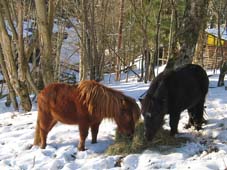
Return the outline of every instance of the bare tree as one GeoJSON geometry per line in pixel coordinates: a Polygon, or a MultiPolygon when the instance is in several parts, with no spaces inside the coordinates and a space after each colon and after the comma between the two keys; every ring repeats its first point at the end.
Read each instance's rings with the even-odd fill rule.
{"type": "Polygon", "coordinates": [[[116,75],[115,80],[119,81],[120,80],[120,76],[121,64],[119,56],[121,50],[122,44],[123,25],[124,19],[124,0],[120,0],[120,15],[119,20],[118,31],[118,35],[117,48],[118,56],[116,56],[116,75]]]}
{"type": "MultiPolygon", "coordinates": [[[[108,37],[107,36],[108,24],[106,23],[111,21],[106,18],[111,17],[107,13],[111,11],[110,5],[112,5],[110,1],[99,0],[97,1],[90,1],[85,0],[81,1],[75,1],[76,8],[67,11],[73,11],[72,13],[68,13],[68,20],[71,20],[71,16],[76,17],[76,22],[71,22],[76,32],[79,39],[80,53],[80,80],[86,79],[90,79],[101,80],[103,77],[103,71],[105,66],[104,61],[105,63],[105,55],[106,57],[105,51],[108,47],[109,43],[107,41],[108,37]]],[[[67,2],[70,4],[72,1],[67,2]]]]}
{"type": "Polygon", "coordinates": [[[36,10],[38,21],[38,28],[40,37],[41,57],[41,66],[42,74],[44,85],[51,84],[54,80],[54,69],[55,65],[54,60],[55,62],[54,57],[52,54],[52,43],[51,39],[53,26],[55,9],[56,7],[55,0],[49,0],[48,8],[48,12],[47,9],[47,5],[45,0],[35,0],[36,10]]]}
{"type": "MultiPolygon", "coordinates": [[[[13,17],[10,12],[10,8],[8,2],[9,1],[1,1],[1,4],[2,8],[0,14],[0,41],[3,53],[3,60],[2,65],[6,64],[6,66],[9,77],[10,82],[17,95],[20,97],[22,108],[26,111],[30,111],[31,109],[31,100],[30,100],[28,88],[26,78],[26,73],[28,69],[28,66],[26,61],[25,54],[23,36],[23,16],[24,6],[22,2],[22,0],[18,0],[20,1],[17,1],[15,9],[11,9],[17,11],[17,18],[12,19],[14,18],[13,17]],[[8,24],[11,31],[11,34],[7,28],[6,22],[6,20],[8,24]],[[16,28],[14,23],[16,20],[18,28],[16,28]]],[[[13,94],[11,94],[11,98],[13,101],[13,94]]]]}
{"type": "Polygon", "coordinates": [[[147,81],[152,79],[153,76],[154,78],[154,71],[153,73],[154,67],[154,61],[155,60],[151,59],[151,53],[150,49],[149,38],[148,33],[149,35],[149,29],[150,25],[149,20],[150,14],[151,16],[152,1],[149,1],[147,4],[146,1],[142,1],[130,0],[130,2],[133,8],[134,13],[136,20],[139,24],[139,27],[141,31],[142,43],[142,48],[141,46],[142,52],[142,62],[141,79],[145,78],[144,79],[144,82],[147,83],[147,81]],[[145,71],[144,70],[143,65],[145,65],[145,71]],[[145,76],[144,73],[144,71],[145,72],[145,76]]]}
{"type": "MultiPolygon", "coordinates": [[[[160,34],[161,18],[161,14],[163,6],[163,0],[160,1],[160,6],[157,17],[156,31],[155,46],[155,52],[156,56],[153,57],[153,61],[154,59],[153,64],[154,62],[155,61],[157,62],[155,63],[158,67],[159,64],[160,50],[159,51],[160,47],[160,34]]],[[[154,75],[154,70],[153,73],[150,73],[154,75]]],[[[158,69],[157,70],[158,72],[158,69]]]]}
{"type": "Polygon", "coordinates": [[[222,33],[221,30],[221,25],[224,21],[227,22],[227,14],[226,16],[227,8],[227,1],[219,1],[218,4],[216,0],[212,0],[211,2],[212,10],[217,20],[218,39],[217,44],[216,54],[215,54],[217,59],[218,56],[216,55],[220,55],[222,59],[221,61],[220,68],[220,72],[218,81],[217,85],[220,86],[224,86],[224,79],[225,75],[227,72],[227,61],[225,60],[223,46],[221,42],[222,38],[223,31],[222,33]]]}
{"type": "MultiPolygon", "coordinates": [[[[15,92],[11,84],[7,69],[6,62],[5,64],[3,53],[2,55],[1,47],[0,50],[0,64],[2,72],[2,73],[7,84],[7,85],[9,92],[8,97],[9,95],[10,102],[14,103],[13,104],[14,111],[15,110],[19,110],[18,102],[17,101],[15,92]]],[[[7,103],[6,105],[8,105],[7,103]]]]}

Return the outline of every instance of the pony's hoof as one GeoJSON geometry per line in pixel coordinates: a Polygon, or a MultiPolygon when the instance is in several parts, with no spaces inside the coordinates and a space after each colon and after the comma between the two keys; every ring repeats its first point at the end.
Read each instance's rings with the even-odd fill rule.
{"type": "Polygon", "coordinates": [[[86,147],[82,147],[78,146],[78,151],[83,151],[88,150],[84,148],[86,147]]]}
{"type": "Polygon", "coordinates": [[[170,136],[174,137],[177,133],[178,135],[178,131],[170,131],[170,136]]]}
{"type": "Polygon", "coordinates": [[[191,128],[191,124],[187,124],[183,127],[186,129],[187,129],[191,128]]]}
{"type": "Polygon", "coordinates": [[[90,143],[94,144],[98,142],[97,141],[93,141],[90,143]]]}
{"type": "Polygon", "coordinates": [[[197,126],[195,127],[197,131],[201,130],[203,128],[201,126],[197,126]]]}
{"type": "Polygon", "coordinates": [[[41,144],[40,148],[43,149],[47,148],[46,147],[46,144],[41,144]]]}
{"type": "Polygon", "coordinates": [[[78,148],[78,151],[85,151],[85,148],[78,148]]]}

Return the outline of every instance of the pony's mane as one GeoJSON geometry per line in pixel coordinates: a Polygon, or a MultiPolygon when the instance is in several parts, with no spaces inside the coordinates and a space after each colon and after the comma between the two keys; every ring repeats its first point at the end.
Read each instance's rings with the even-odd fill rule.
{"type": "Polygon", "coordinates": [[[125,101],[129,103],[130,103],[130,107],[133,115],[133,119],[135,123],[138,121],[141,115],[141,111],[140,108],[136,102],[134,98],[127,96],[125,96],[125,101]]]}
{"type": "Polygon", "coordinates": [[[159,74],[156,78],[153,79],[151,84],[148,90],[147,89],[147,93],[142,102],[142,111],[144,111],[149,104],[153,105],[152,101],[154,101],[150,99],[154,99],[162,96],[164,92],[162,91],[164,90],[162,85],[166,82],[164,82],[166,76],[167,77],[170,73],[172,71],[167,72],[163,71],[163,72],[159,74]]]}
{"type": "Polygon", "coordinates": [[[109,118],[113,118],[118,114],[120,113],[124,100],[126,96],[121,92],[105,86],[93,80],[85,80],[80,82],[78,86],[79,96],[80,101],[83,102],[82,104],[86,105],[90,114],[96,114],[97,116],[109,118]]]}

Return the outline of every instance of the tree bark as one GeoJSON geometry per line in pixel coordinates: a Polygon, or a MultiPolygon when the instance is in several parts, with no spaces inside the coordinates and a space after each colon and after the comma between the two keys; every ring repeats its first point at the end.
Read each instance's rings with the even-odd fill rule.
{"type": "Polygon", "coordinates": [[[9,12],[8,3],[5,1],[1,1],[1,3],[4,8],[4,13],[1,9],[0,16],[0,42],[1,44],[7,70],[11,84],[14,89],[16,93],[20,98],[21,103],[22,107],[25,111],[30,111],[32,106],[31,101],[29,95],[28,88],[26,82],[26,75],[27,65],[26,60],[24,54],[23,33],[23,9],[22,0],[18,1],[17,0],[18,19],[17,17],[18,33],[16,30],[9,12]],[[10,37],[6,29],[5,20],[4,22],[3,14],[5,14],[9,24],[11,29],[13,33],[13,37],[10,37]],[[15,50],[18,57],[18,63],[15,62],[15,60],[16,56],[14,56],[14,52],[15,50]]]}
{"type": "Polygon", "coordinates": [[[97,48],[96,37],[95,33],[96,35],[95,20],[95,2],[93,1],[91,1],[90,22],[89,26],[90,30],[89,29],[89,34],[91,38],[90,41],[90,45],[91,55],[89,55],[89,59],[88,59],[90,62],[90,79],[92,80],[96,80],[96,64],[99,58],[97,54],[97,48]]]}
{"type": "Polygon", "coordinates": [[[149,24],[148,20],[150,13],[150,12],[152,5],[152,1],[146,3],[145,1],[137,2],[139,1],[134,0],[130,0],[130,2],[133,8],[133,12],[135,15],[137,22],[138,22],[141,29],[142,44],[141,51],[142,55],[141,68],[141,76],[139,81],[145,80],[144,81],[146,84],[148,80],[152,80],[154,77],[154,59],[152,55],[151,57],[151,53],[149,43],[149,39],[148,32],[149,24]]]}
{"type": "MultiPolygon", "coordinates": [[[[120,53],[121,48],[122,44],[122,38],[123,34],[122,36],[123,32],[122,34],[123,26],[124,10],[124,0],[120,0],[120,16],[119,20],[118,33],[118,42],[117,47],[118,55],[121,56],[120,53]]],[[[115,79],[116,81],[120,81],[120,75],[121,63],[119,57],[116,57],[116,75],[115,79]]]]}
{"type": "Polygon", "coordinates": [[[176,39],[177,38],[179,40],[180,48],[179,53],[172,58],[168,60],[167,66],[166,66],[165,70],[170,70],[176,68],[180,66],[188,63],[192,63],[193,58],[199,34],[200,31],[204,21],[204,17],[206,17],[206,13],[208,5],[208,0],[187,0],[186,3],[183,19],[183,21],[179,28],[176,39]]]}
{"type": "Polygon", "coordinates": [[[167,61],[170,57],[171,57],[172,53],[173,37],[174,19],[174,15],[176,10],[175,5],[175,0],[171,0],[171,16],[169,34],[168,49],[167,61]]]}
{"type": "Polygon", "coordinates": [[[85,79],[89,78],[90,79],[99,81],[103,78],[102,73],[104,65],[104,60],[105,50],[107,46],[107,45],[104,40],[106,37],[105,23],[105,19],[106,17],[105,12],[109,3],[110,2],[104,1],[100,1],[99,5],[95,4],[98,2],[94,1],[83,0],[81,6],[81,19],[82,27],[81,32],[82,36],[78,36],[82,38],[80,38],[81,51],[80,66],[80,79],[85,79]]]}
{"type": "MultiPolygon", "coordinates": [[[[223,47],[221,42],[222,38],[220,29],[221,27],[221,16],[223,15],[224,11],[226,11],[227,6],[227,2],[225,2],[224,6],[223,4],[223,9],[222,11],[220,7],[218,12],[217,10],[218,29],[218,40],[217,47],[219,52],[222,59],[220,68],[220,72],[218,82],[217,84],[219,86],[217,87],[224,86],[224,81],[225,75],[227,72],[227,61],[225,61],[224,56],[224,52],[223,47]]],[[[221,7],[221,4],[220,5],[221,7]]]]}
{"type": "Polygon", "coordinates": [[[224,61],[222,65],[221,65],[219,77],[217,85],[219,87],[224,86],[224,81],[225,75],[227,72],[227,61],[225,61],[225,63],[224,61]]]}
{"type": "MultiPolygon", "coordinates": [[[[49,11],[49,17],[47,14],[46,5],[46,1],[44,0],[35,0],[36,9],[38,21],[38,26],[40,38],[41,54],[41,66],[43,81],[45,86],[53,82],[54,82],[54,67],[55,63],[54,62],[54,58],[52,55],[52,43],[51,38],[53,23],[52,24],[53,20],[52,15],[53,11],[49,11]]],[[[50,4],[52,5],[53,1],[54,0],[50,0],[50,4]]],[[[49,9],[53,9],[51,6],[49,9]]]]}
{"type": "MultiPolygon", "coordinates": [[[[88,79],[88,76],[90,72],[89,67],[90,67],[90,63],[89,58],[91,58],[91,51],[90,42],[89,29],[88,10],[88,5],[89,5],[87,0],[83,0],[82,3],[81,7],[82,9],[81,14],[82,16],[81,21],[82,19],[81,31],[80,48],[81,46],[80,53],[80,80],[84,80],[88,79]]],[[[77,29],[76,27],[75,30],[77,29]]]]}
{"type": "Polygon", "coordinates": [[[18,90],[19,95],[21,100],[21,104],[23,107],[25,111],[30,111],[32,106],[31,101],[29,96],[29,92],[26,79],[26,75],[28,67],[27,62],[25,55],[24,42],[23,35],[24,27],[23,29],[24,20],[23,18],[24,8],[22,0],[18,0],[20,1],[17,1],[18,17],[18,40],[17,44],[18,52],[18,75],[20,87],[18,90]]]}
{"type": "Polygon", "coordinates": [[[163,0],[160,1],[160,6],[157,18],[156,29],[155,45],[155,56],[153,58],[153,64],[155,60],[156,62],[155,64],[157,68],[157,75],[158,73],[159,61],[160,53],[160,49],[159,51],[160,47],[160,33],[161,19],[161,15],[163,4],[163,0]]]}
{"type": "MultiPolygon", "coordinates": [[[[13,107],[15,111],[18,111],[19,109],[18,103],[16,98],[16,94],[10,82],[10,79],[7,71],[6,66],[3,55],[0,47],[0,64],[2,72],[8,88],[9,92],[8,96],[9,95],[10,102],[12,102],[13,107]]],[[[7,104],[5,105],[7,105],[11,104],[9,103],[7,104]]]]}

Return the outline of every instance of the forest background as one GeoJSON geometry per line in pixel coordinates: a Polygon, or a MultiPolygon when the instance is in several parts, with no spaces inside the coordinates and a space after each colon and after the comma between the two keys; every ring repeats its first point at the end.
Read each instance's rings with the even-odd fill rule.
{"type": "MultiPolygon", "coordinates": [[[[12,104],[15,110],[19,110],[18,97],[23,110],[30,111],[32,107],[30,94],[38,94],[40,90],[50,83],[73,80],[76,80],[75,76],[70,74],[67,70],[72,70],[79,73],[77,80],[91,79],[101,81],[105,73],[116,73],[115,80],[120,81],[122,71],[133,71],[138,78],[138,81],[143,81],[146,83],[155,77],[154,68],[159,65],[165,63],[167,70],[174,69],[184,64],[196,61],[196,58],[203,58],[203,50],[206,34],[205,29],[216,27],[218,31],[219,40],[221,41],[221,37],[220,28],[227,28],[227,0],[221,0],[116,0],[41,0],[0,0],[0,62],[2,78],[1,83],[7,85],[8,91],[6,95],[4,90],[1,90],[1,97],[7,97],[7,105],[12,104]],[[75,31],[75,48],[73,53],[77,53],[80,60],[79,62],[66,62],[61,54],[62,46],[64,41],[68,36],[67,28],[75,31]],[[133,62],[139,57],[141,61],[140,74],[134,70],[133,62]]],[[[224,85],[224,76],[227,70],[227,63],[223,54],[223,48],[220,42],[216,45],[221,52],[217,54],[222,56],[218,86],[224,85]]],[[[199,62],[197,64],[203,65],[203,63],[199,62]]]]}

